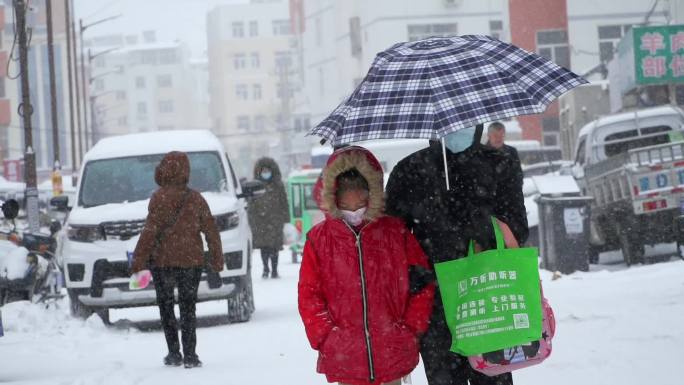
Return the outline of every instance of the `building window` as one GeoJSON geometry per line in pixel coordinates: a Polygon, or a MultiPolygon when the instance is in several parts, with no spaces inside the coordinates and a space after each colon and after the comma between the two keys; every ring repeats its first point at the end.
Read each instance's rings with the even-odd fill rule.
{"type": "Polygon", "coordinates": [[[246,67],[246,55],[241,53],[236,53],[238,54],[234,54],[234,59],[233,57],[234,64],[234,68],[237,69],[242,69],[246,67]]]}
{"type": "Polygon", "coordinates": [[[550,147],[554,147],[558,146],[559,138],[559,134],[557,133],[544,133],[543,138],[543,145],[546,146],[550,147]]]}
{"type": "Polygon", "coordinates": [[[139,102],[137,105],[137,113],[139,117],[145,117],[147,114],[147,104],[144,102],[139,102]]]}
{"type": "Polygon", "coordinates": [[[281,99],[288,99],[293,97],[293,89],[289,83],[278,83],[277,86],[277,97],[281,99]]]}
{"type": "Polygon", "coordinates": [[[259,68],[260,66],[260,56],[258,52],[253,52],[251,55],[251,64],[252,68],[259,68]]]}
{"type": "Polygon", "coordinates": [[[237,129],[240,131],[249,131],[250,127],[250,121],[248,116],[244,115],[241,115],[237,117],[237,129]]]}
{"type": "Polygon", "coordinates": [[[408,41],[414,41],[424,39],[430,37],[443,37],[452,36],[457,34],[457,23],[441,23],[439,24],[413,24],[407,26],[408,34],[408,41]]]}
{"type": "Polygon", "coordinates": [[[104,81],[105,80],[100,78],[95,80],[95,89],[96,91],[100,91],[104,90],[104,85],[105,87],[104,81]]]}
{"type": "Polygon", "coordinates": [[[178,57],[175,49],[167,49],[159,51],[159,64],[176,64],[178,61],[178,57]]]}
{"type": "Polygon", "coordinates": [[[273,34],[276,36],[284,35],[288,35],[291,33],[290,22],[290,21],[286,19],[287,20],[273,20],[272,22],[273,34]]]}
{"type": "Polygon", "coordinates": [[[125,100],[126,98],[126,92],[124,91],[116,91],[116,100],[120,100],[118,101],[125,100]]]}
{"type": "Polygon", "coordinates": [[[98,68],[104,68],[106,65],[106,60],[104,56],[100,56],[95,59],[95,67],[98,68]]]}
{"type": "Polygon", "coordinates": [[[146,86],[145,78],[140,76],[136,77],[136,88],[139,89],[144,89],[146,86]]]}
{"type": "Polygon", "coordinates": [[[547,30],[545,31],[538,31],[536,35],[537,43],[537,53],[546,58],[553,61],[557,64],[566,68],[570,68],[570,56],[567,32],[566,30],[547,30]]]}
{"type": "Polygon", "coordinates": [[[248,96],[247,85],[243,84],[238,84],[235,86],[235,90],[236,98],[239,100],[247,100],[248,96]]]}
{"type": "Polygon", "coordinates": [[[240,38],[244,37],[244,26],[243,22],[233,22],[232,25],[232,33],[234,38],[240,38]]]}
{"type": "Polygon", "coordinates": [[[159,112],[162,113],[170,113],[174,112],[174,107],[173,100],[161,100],[163,101],[159,101],[158,108],[159,106],[159,112]]]}
{"type": "Polygon", "coordinates": [[[157,78],[157,86],[160,88],[167,88],[172,87],[172,76],[169,74],[165,74],[163,75],[158,75],[157,78]]]}
{"type": "Polygon", "coordinates": [[[617,45],[623,36],[631,29],[632,25],[610,25],[606,26],[598,26],[599,50],[600,58],[601,62],[605,63],[612,60],[617,45]]]}
{"type": "Polygon", "coordinates": [[[260,132],[265,130],[266,126],[266,119],[264,115],[256,115],[254,119],[254,130],[260,132]]]}
{"type": "Polygon", "coordinates": [[[253,84],[253,98],[254,100],[258,100],[262,99],[262,88],[260,84],[253,84]]]}
{"type": "Polygon", "coordinates": [[[128,120],[126,116],[122,116],[117,119],[117,122],[119,126],[127,126],[128,124],[128,120]]]}
{"type": "Polygon", "coordinates": [[[542,126],[543,132],[559,132],[560,130],[560,122],[559,118],[555,117],[543,117],[542,120],[542,126]]]}
{"type": "Polygon", "coordinates": [[[278,51],[274,53],[275,59],[275,63],[276,73],[283,73],[289,71],[292,65],[292,56],[291,52],[287,51],[278,51]]]}
{"type": "Polygon", "coordinates": [[[500,20],[490,20],[489,23],[490,36],[496,39],[500,39],[502,38],[503,30],[503,22],[500,20]]]}
{"type": "Polygon", "coordinates": [[[254,20],[249,22],[249,36],[252,37],[257,37],[258,35],[258,21],[254,20]]]}

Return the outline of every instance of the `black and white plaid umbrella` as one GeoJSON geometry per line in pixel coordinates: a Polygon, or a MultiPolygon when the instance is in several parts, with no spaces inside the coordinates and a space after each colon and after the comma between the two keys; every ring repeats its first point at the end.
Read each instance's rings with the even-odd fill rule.
{"type": "Polygon", "coordinates": [[[515,116],[542,113],[552,101],[569,90],[587,82],[583,78],[545,58],[487,36],[466,35],[456,37],[436,38],[400,43],[378,54],[365,78],[355,91],[326,118],[308,133],[328,139],[335,145],[374,139],[419,138],[437,140],[454,131],[488,122],[515,116]]]}

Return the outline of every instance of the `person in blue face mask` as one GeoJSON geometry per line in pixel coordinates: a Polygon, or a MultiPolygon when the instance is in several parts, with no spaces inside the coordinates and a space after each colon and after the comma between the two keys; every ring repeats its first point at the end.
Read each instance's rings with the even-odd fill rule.
{"type": "Polygon", "coordinates": [[[283,225],[290,222],[289,211],[285,189],[278,164],[271,158],[262,158],[257,161],[254,170],[254,178],[264,183],[266,192],[251,199],[248,205],[248,215],[253,237],[253,249],[260,249],[263,263],[263,278],[279,278],[278,268],[278,254],[283,245],[283,225]]]}
{"type": "Polygon", "coordinates": [[[472,146],[475,132],[475,127],[471,127],[454,132],[447,135],[444,139],[446,148],[454,154],[460,153],[472,146]]]}

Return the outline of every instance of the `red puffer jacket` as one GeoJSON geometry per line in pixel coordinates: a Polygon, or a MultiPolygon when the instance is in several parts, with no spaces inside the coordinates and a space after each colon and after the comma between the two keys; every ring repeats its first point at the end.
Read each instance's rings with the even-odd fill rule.
{"type": "MultiPolygon", "coordinates": [[[[371,209],[381,207],[382,195],[377,196],[377,182],[382,193],[382,172],[374,157],[364,149],[354,147],[333,155],[322,176],[323,182],[322,200],[331,199],[334,195],[326,194],[326,189],[334,188],[335,176],[353,167],[357,168],[369,183],[370,191],[368,216],[357,233],[340,218],[338,210],[326,210],[328,218],[309,231],[301,265],[299,285],[299,309],[311,346],[319,352],[317,372],[326,374],[328,381],[355,384],[377,384],[394,380],[409,374],[417,365],[419,352],[418,337],[427,329],[435,289],[431,284],[411,291],[409,271],[413,269],[429,270],[427,259],[416,239],[399,219],[382,215],[380,210],[371,209]],[[343,159],[343,168],[334,162],[349,154],[356,155],[354,160],[343,159]],[[373,165],[370,169],[358,164],[359,161],[373,165]]],[[[334,202],[321,202],[321,206],[329,209],[334,202]]]]}

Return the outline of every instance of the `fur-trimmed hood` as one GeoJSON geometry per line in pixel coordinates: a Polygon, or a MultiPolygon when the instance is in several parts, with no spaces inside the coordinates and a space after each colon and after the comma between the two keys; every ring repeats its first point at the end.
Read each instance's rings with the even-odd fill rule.
{"type": "Polygon", "coordinates": [[[272,179],[268,182],[281,181],[282,177],[281,172],[279,166],[275,160],[271,158],[267,157],[263,157],[256,161],[253,173],[255,179],[260,179],[260,174],[263,168],[269,168],[272,172],[272,179]]]}
{"type": "Polygon", "coordinates": [[[371,221],[383,215],[384,211],[383,171],[380,163],[371,152],[364,148],[357,146],[349,146],[336,151],[330,156],[324,169],[316,184],[315,195],[321,209],[333,218],[341,218],[342,214],[337,207],[336,196],[336,178],[342,173],[355,168],[367,181],[369,188],[369,201],[365,219],[371,221]]]}

